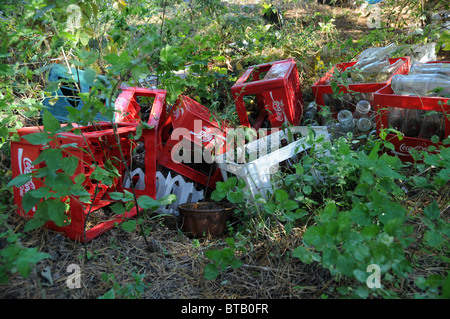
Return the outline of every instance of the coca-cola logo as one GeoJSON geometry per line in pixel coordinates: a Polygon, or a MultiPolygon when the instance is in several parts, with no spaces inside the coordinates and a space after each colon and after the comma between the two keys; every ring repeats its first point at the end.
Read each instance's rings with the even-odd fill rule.
{"type": "Polygon", "coordinates": [[[283,121],[284,119],[283,107],[284,105],[282,100],[274,100],[273,95],[272,97],[272,92],[270,92],[270,95],[272,99],[272,107],[275,112],[276,116],[275,119],[278,121],[283,121]]]}
{"type": "Polygon", "coordinates": [[[222,140],[223,141],[227,140],[222,136],[217,134],[213,134],[212,129],[205,126],[203,126],[203,130],[202,130],[198,133],[196,133],[192,131],[190,131],[191,134],[200,138],[201,138],[202,142],[209,142],[216,136],[222,140]]]}
{"type": "MultiPolygon", "coordinates": [[[[32,160],[27,157],[23,157],[23,148],[19,148],[18,151],[18,162],[19,170],[20,174],[26,174],[31,173],[34,168],[34,165],[32,165],[32,160]]],[[[24,194],[29,191],[36,188],[32,180],[19,187],[20,196],[23,197],[24,194]]]]}
{"type": "Polygon", "coordinates": [[[114,106],[116,111],[120,111],[120,113],[116,113],[115,117],[115,121],[118,122],[124,121],[123,120],[124,116],[123,112],[127,104],[127,99],[126,99],[122,97],[118,97],[115,102],[114,106]]]}
{"type": "Polygon", "coordinates": [[[180,116],[184,114],[184,109],[182,108],[178,108],[174,110],[173,115],[175,120],[177,120],[180,116]]]}
{"type": "Polygon", "coordinates": [[[404,143],[400,145],[399,149],[402,153],[403,152],[409,153],[411,149],[413,149],[417,151],[426,151],[427,149],[427,147],[418,145],[416,146],[409,146],[404,143]]]}

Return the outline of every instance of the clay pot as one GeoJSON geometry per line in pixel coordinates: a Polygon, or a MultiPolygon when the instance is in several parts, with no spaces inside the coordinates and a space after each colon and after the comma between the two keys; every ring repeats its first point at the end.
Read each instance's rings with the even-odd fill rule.
{"type": "Polygon", "coordinates": [[[216,237],[220,236],[225,232],[226,223],[231,217],[234,208],[232,204],[228,203],[206,202],[197,202],[195,203],[187,203],[179,205],[178,208],[180,215],[179,222],[182,230],[190,236],[197,237],[207,236],[216,237]]]}

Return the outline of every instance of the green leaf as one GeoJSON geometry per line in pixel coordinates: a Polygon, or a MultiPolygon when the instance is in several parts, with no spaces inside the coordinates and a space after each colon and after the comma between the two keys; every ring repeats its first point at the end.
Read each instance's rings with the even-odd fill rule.
{"type": "Polygon", "coordinates": [[[144,209],[153,210],[159,208],[160,205],[159,202],[150,197],[146,195],[145,195],[138,197],[138,204],[140,208],[144,209]]]}
{"type": "Polygon", "coordinates": [[[276,189],[274,192],[275,197],[278,202],[282,203],[287,200],[288,200],[289,196],[287,192],[283,189],[276,189]]]}
{"type": "Polygon", "coordinates": [[[226,195],[226,193],[224,194],[222,193],[216,189],[217,190],[214,190],[211,194],[211,199],[215,201],[222,201],[223,199],[226,195]]]}
{"type": "Polygon", "coordinates": [[[161,207],[162,206],[169,205],[175,202],[177,198],[175,194],[169,194],[157,200],[157,201],[161,207]]]}
{"type": "Polygon", "coordinates": [[[20,274],[24,277],[28,277],[31,271],[33,266],[40,261],[44,259],[51,258],[50,254],[38,252],[38,247],[32,247],[34,248],[29,248],[21,250],[15,261],[18,270],[20,274]]]}
{"type": "Polygon", "coordinates": [[[22,198],[22,207],[25,213],[27,213],[41,201],[41,198],[38,198],[34,197],[32,191],[25,193],[23,197],[22,198]]]}
{"type": "Polygon", "coordinates": [[[28,220],[24,228],[24,231],[27,232],[38,228],[44,225],[47,221],[48,220],[38,218],[35,218],[28,220]]]}
{"type": "Polygon", "coordinates": [[[292,200],[287,200],[281,204],[283,209],[287,211],[291,211],[297,209],[298,207],[298,203],[296,201],[292,200]]]}
{"type": "Polygon", "coordinates": [[[212,280],[216,279],[219,275],[220,273],[216,265],[211,263],[207,265],[206,266],[204,270],[204,278],[208,280],[212,280]]]}
{"type": "Polygon", "coordinates": [[[119,215],[123,214],[126,211],[124,206],[123,203],[117,202],[113,204],[109,207],[113,210],[113,212],[119,215]]]}
{"type": "Polygon", "coordinates": [[[62,158],[62,167],[66,174],[70,175],[68,176],[73,176],[78,166],[78,158],[74,156],[68,156],[70,157],[66,157],[62,158]]]}
{"type": "Polygon", "coordinates": [[[51,139],[49,138],[47,133],[43,132],[37,132],[39,133],[34,133],[23,136],[23,138],[31,144],[34,145],[43,145],[51,141],[51,139]]]}
{"type": "Polygon", "coordinates": [[[124,194],[120,192],[111,192],[109,193],[108,193],[111,198],[111,199],[116,200],[120,200],[124,198],[124,194]]]}
{"type": "Polygon", "coordinates": [[[124,231],[128,232],[132,232],[136,229],[137,221],[135,220],[129,220],[121,223],[121,227],[124,231]]]}
{"type": "Polygon", "coordinates": [[[11,186],[19,187],[31,181],[32,177],[32,173],[28,173],[24,174],[21,174],[17,176],[13,179],[7,184],[7,187],[13,187],[11,186]]]}
{"type": "Polygon", "coordinates": [[[227,199],[232,203],[234,203],[236,204],[244,202],[244,197],[243,193],[237,192],[231,192],[227,195],[227,199]]]}
{"type": "Polygon", "coordinates": [[[82,184],[86,179],[86,175],[83,173],[82,173],[78,175],[74,178],[74,182],[78,184],[82,184]]]}
{"type": "Polygon", "coordinates": [[[60,123],[48,110],[44,110],[43,117],[43,121],[44,131],[48,132],[55,133],[61,128],[61,124],[60,123]]]}
{"type": "Polygon", "coordinates": [[[236,269],[242,266],[243,264],[243,262],[242,261],[238,259],[235,259],[231,261],[230,266],[234,269],[236,269]]]}
{"type": "Polygon", "coordinates": [[[373,222],[373,218],[369,215],[369,211],[368,207],[364,204],[360,203],[356,203],[350,212],[351,219],[357,224],[363,226],[367,226],[372,224],[373,222]]]}
{"type": "Polygon", "coordinates": [[[349,255],[345,254],[339,256],[337,262],[336,266],[337,270],[341,272],[343,274],[350,277],[353,275],[353,271],[355,270],[356,264],[353,257],[349,255]]]}
{"type": "Polygon", "coordinates": [[[205,252],[205,256],[209,259],[215,262],[216,263],[220,263],[220,262],[222,258],[222,251],[221,251],[217,249],[213,249],[205,252]]]}
{"type": "Polygon", "coordinates": [[[65,213],[65,207],[66,209],[65,203],[57,199],[53,200],[51,200],[47,201],[48,205],[48,215],[51,220],[59,227],[65,226],[69,225],[67,216],[65,213]]]}
{"type": "Polygon", "coordinates": [[[425,207],[423,212],[425,217],[431,220],[433,220],[437,219],[440,215],[440,211],[438,203],[434,200],[433,202],[426,207],[425,207]]]}
{"type": "Polygon", "coordinates": [[[368,239],[375,238],[373,237],[377,236],[380,230],[380,228],[378,225],[372,224],[374,225],[369,225],[363,228],[361,232],[362,235],[368,239]]]}
{"type": "MultiPolygon", "coordinates": [[[[35,165],[40,163],[45,160],[46,165],[49,170],[53,172],[56,171],[62,167],[62,161],[63,157],[62,152],[60,149],[49,148],[44,150],[43,150],[39,155],[33,162],[32,164],[35,165]]],[[[74,157],[69,157],[72,158],[74,157]]]]}
{"type": "Polygon", "coordinates": [[[425,234],[425,242],[431,247],[435,248],[437,247],[445,241],[445,238],[439,232],[431,230],[428,230],[425,234]]]}
{"type": "Polygon", "coordinates": [[[115,292],[114,288],[112,288],[105,293],[105,294],[98,298],[101,299],[115,299],[115,292]]]}
{"type": "Polygon", "coordinates": [[[312,193],[312,189],[311,186],[307,185],[303,187],[302,186],[302,190],[305,195],[310,195],[312,193]]]}
{"type": "Polygon", "coordinates": [[[225,180],[226,187],[227,185],[228,190],[231,190],[235,188],[237,184],[237,178],[233,176],[233,177],[228,178],[226,182],[225,180]]]}
{"type": "Polygon", "coordinates": [[[306,264],[310,264],[314,261],[312,255],[313,254],[309,251],[303,246],[298,246],[298,247],[294,249],[292,253],[292,257],[297,258],[299,258],[302,262],[306,264]]]}
{"type": "Polygon", "coordinates": [[[89,86],[93,86],[94,84],[95,79],[97,74],[96,73],[94,70],[88,67],[84,69],[84,80],[85,80],[87,85],[89,86]]]}

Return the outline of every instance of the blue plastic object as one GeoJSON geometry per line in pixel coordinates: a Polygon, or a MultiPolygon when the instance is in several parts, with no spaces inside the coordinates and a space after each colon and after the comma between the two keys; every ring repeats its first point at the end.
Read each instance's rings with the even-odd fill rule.
{"type": "MultiPolygon", "coordinates": [[[[69,113],[68,108],[76,108],[80,110],[83,108],[84,104],[82,100],[78,95],[79,92],[77,86],[74,82],[75,81],[79,84],[81,93],[88,93],[91,87],[87,83],[85,76],[86,72],[83,70],[78,70],[72,67],[71,69],[72,74],[70,74],[67,67],[57,64],[53,64],[50,68],[48,79],[49,82],[60,82],[60,88],[55,92],[53,92],[51,97],[47,97],[43,102],[44,105],[51,114],[60,122],[67,122],[69,113]],[[50,102],[57,96],[59,97],[55,104],[51,104],[50,102]],[[63,80],[69,80],[66,82],[63,80]]],[[[95,120],[102,121],[113,121],[113,118],[106,118],[99,113],[95,118],[95,120]]],[[[100,75],[96,75],[95,79],[105,81],[104,77],[100,75]]],[[[110,103],[107,98],[104,103],[110,103]]]]}
{"type": "Polygon", "coordinates": [[[366,2],[368,2],[370,4],[375,4],[383,1],[385,0],[366,0],[366,2]]]}

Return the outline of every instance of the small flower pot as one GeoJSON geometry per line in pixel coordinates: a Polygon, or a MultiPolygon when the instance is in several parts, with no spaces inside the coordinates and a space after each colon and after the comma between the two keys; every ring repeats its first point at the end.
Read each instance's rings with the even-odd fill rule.
{"type": "Polygon", "coordinates": [[[194,237],[201,237],[205,236],[218,237],[224,233],[226,227],[226,223],[231,217],[234,207],[232,204],[228,203],[206,202],[198,202],[194,203],[187,203],[179,205],[178,207],[180,215],[179,222],[182,230],[188,235],[194,237]]]}

